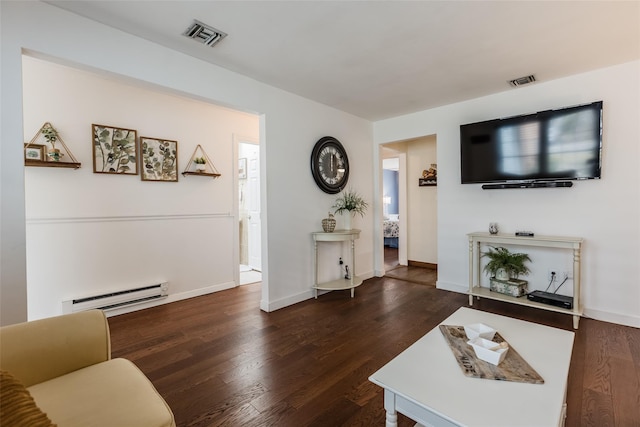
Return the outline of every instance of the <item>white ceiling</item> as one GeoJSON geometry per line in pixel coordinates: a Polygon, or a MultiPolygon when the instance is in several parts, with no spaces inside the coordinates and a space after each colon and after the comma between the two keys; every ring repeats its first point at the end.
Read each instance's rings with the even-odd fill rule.
{"type": "Polygon", "coordinates": [[[47,2],[78,14],[299,95],[370,120],[378,120],[508,90],[519,90],[508,85],[509,80],[533,74],[539,82],[640,59],[640,1],[513,1],[138,1],[51,1],[47,2]],[[182,35],[194,18],[230,34],[214,47],[208,47],[182,35]]]}

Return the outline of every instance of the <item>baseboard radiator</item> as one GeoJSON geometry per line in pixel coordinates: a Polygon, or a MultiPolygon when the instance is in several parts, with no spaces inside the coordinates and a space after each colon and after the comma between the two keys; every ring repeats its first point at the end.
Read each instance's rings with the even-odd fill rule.
{"type": "Polygon", "coordinates": [[[145,303],[168,297],[168,282],[155,284],[136,288],[122,290],[63,301],[63,312],[64,314],[94,309],[100,309],[106,311],[117,309],[133,305],[145,303]]]}

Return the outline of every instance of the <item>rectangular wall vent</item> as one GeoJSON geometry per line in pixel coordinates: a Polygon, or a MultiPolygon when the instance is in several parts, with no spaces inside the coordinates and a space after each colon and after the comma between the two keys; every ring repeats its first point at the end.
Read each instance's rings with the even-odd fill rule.
{"type": "Polygon", "coordinates": [[[514,79],[509,81],[509,84],[514,87],[517,87],[525,85],[532,83],[536,81],[534,75],[528,75],[530,76],[526,76],[514,79]]]}
{"type": "Polygon", "coordinates": [[[196,20],[194,20],[193,24],[182,34],[193,39],[199,41],[208,46],[212,47],[228,35],[227,34],[208,25],[196,20]]]}
{"type": "Polygon", "coordinates": [[[168,297],[168,283],[164,282],[157,284],[135,288],[122,290],[63,301],[63,314],[94,309],[100,309],[106,311],[147,302],[168,297]]]}

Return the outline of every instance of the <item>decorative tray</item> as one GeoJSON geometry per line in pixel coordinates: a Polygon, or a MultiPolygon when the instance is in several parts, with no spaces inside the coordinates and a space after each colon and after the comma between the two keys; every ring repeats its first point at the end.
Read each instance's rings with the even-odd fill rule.
{"type": "MultiPolygon", "coordinates": [[[[467,344],[468,339],[463,326],[440,325],[439,328],[452,351],[464,375],[469,377],[536,384],[543,384],[544,380],[517,352],[511,345],[509,351],[506,355],[505,359],[497,366],[484,361],[477,358],[472,347],[467,344]]],[[[496,331],[493,341],[498,344],[505,341],[503,337],[496,331]]]]}

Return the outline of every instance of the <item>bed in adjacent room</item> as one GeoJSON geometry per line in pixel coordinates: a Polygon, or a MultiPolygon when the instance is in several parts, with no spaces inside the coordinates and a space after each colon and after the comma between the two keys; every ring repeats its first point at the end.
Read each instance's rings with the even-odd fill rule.
{"type": "Polygon", "coordinates": [[[393,248],[398,248],[399,222],[398,215],[389,215],[389,218],[384,220],[383,225],[384,241],[384,245],[393,248]]]}

